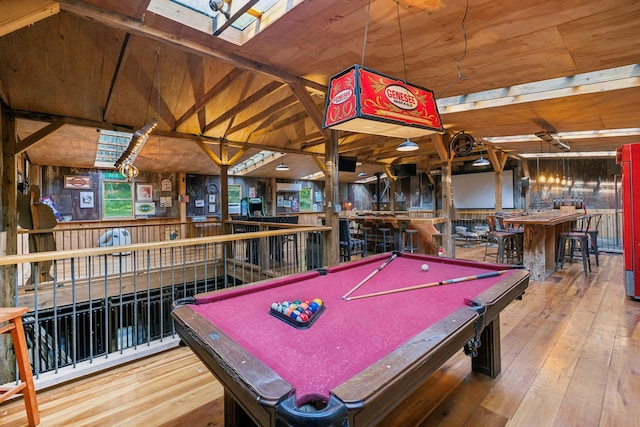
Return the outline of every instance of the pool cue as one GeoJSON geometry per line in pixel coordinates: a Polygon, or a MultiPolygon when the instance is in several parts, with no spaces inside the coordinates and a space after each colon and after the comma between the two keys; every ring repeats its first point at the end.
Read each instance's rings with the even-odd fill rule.
{"type": "Polygon", "coordinates": [[[394,260],[398,255],[398,253],[393,253],[391,257],[387,259],[384,263],[379,266],[365,278],[353,288],[345,294],[342,298],[348,300],[348,296],[358,289],[374,276],[381,270],[394,260]]]}
{"type": "Polygon", "coordinates": [[[402,288],[383,291],[367,294],[346,298],[347,301],[372,297],[420,289],[468,281],[481,279],[501,275],[511,270],[500,270],[497,271],[475,275],[445,280],[444,281],[434,282],[402,288]]]}

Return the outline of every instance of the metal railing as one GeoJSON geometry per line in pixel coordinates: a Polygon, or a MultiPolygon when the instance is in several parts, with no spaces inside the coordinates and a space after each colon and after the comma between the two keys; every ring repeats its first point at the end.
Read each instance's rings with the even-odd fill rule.
{"type": "MultiPolygon", "coordinates": [[[[325,233],[331,228],[272,224],[260,224],[260,232],[236,229],[236,233],[223,235],[216,232],[213,236],[151,241],[150,236],[164,236],[159,230],[131,232],[131,243],[118,246],[107,246],[13,255],[0,258],[0,264],[6,267],[5,274],[14,282],[15,306],[25,306],[32,309],[23,319],[35,378],[46,372],[57,373],[63,367],[75,368],[81,362],[91,362],[147,346],[156,341],[175,336],[170,312],[176,299],[218,289],[318,268],[325,265],[322,251],[325,233]]],[[[104,228],[90,232],[91,240],[105,232],[104,228]]]]}
{"type": "MultiPolygon", "coordinates": [[[[591,225],[591,230],[597,230],[597,241],[599,250],[603,252],[622,253],[622,221],[623,213],[618,210],[589,210],[589,214],[601,214],[600,221],[594,221],[591,225]]],[[[465,245],[483,243],[483,234],[489,229],[486,220],[487,215],[495,214],[495,211],[459,211],[456,218],[452,223],[452,229],[455,234],[454,237],[459,244],[465,245]]]]}

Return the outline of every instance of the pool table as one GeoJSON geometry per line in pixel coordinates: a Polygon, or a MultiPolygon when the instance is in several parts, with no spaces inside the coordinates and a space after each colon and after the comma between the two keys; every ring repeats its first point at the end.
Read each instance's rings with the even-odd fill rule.
{"type": "Polygon", "coordinates": [[[178,334],[225,387],[225,425],[246,425],[251,422],[260,425],[371,426],[380,420],[455,353],[463,349],[472,357],[472,370],[494,377],[500,373],[500,346],[499,313],[512,301],[522,296],[529,283],[529,271],[522,269],[506,269],[500,265],[415,254],[394,252],[394,260],[390,252],[331,267],[203,294],[177,302],[172,312],[178,334]],[[325,308],[309,327],[301,328],[286,322],[270,313],[273,302],[320,298],[325,308]],[[434,282],[430,287],[357,299],[357,296],[434,282]],[[491,276],[449,284],[435,285],[443,280],[484,276],[491,276]],[[344,296],[367,277],[371,277],[345,300],[344,296]]]}

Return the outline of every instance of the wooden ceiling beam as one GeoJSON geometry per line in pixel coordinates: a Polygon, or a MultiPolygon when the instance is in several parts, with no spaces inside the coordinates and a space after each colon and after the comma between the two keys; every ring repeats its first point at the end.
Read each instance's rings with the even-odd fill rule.
{"type": "Polygon", "coordinates": [[[312,142],[323,141],[325,137],[319,132],[313,132],[291,140],[288,145],[293,146],[300,145],[303,150],[306,143],[312,142]]]}
{"type": "Polygon", "coordinates": [[[231,134],[247,127],[254,123],[262,120],[267,118],[275,112],[280,111],[293,105],[297,103],[297,100],[294,96],[290,96],[268,107],[264,110],[251,116],[250,118],[239,124],[227,130],[227,134],[231,134]]]}
{"type": "Polygon", "coordinates": [[[268,95],[274,92],[283,86],[281,82],[275,81],[268,84],[241,101],[234,107],[228,110],[223,114],[205,126],[202,132],[203,134],[222,123],[232,118],[256,102],[268,95]]]}
{"type": "Polygon", "coordinates": [[[244,71],[238,68],[234,68],[228,73],[218,82],[202,97],[196,101],[194,105],[187,110],[176,122],[174,129],[176,129],[194,115],[203,109],[221,92],[242,75],[244,71]]]}
{"type": "Polygon", "coordinates": [[[2,11],[2,16],[0,19],[0,37],[22,28],[33,24],[39,21],[59,13],[60,9],[59,2],[38,0],[4,0],[1,5],[2,11]]]}
{"type": "Polygon", "coordinates": [[[6,106],[10,106],[10,100],[9,95],[1,79],[0,81],[0,99],[6,106]]]}
{"type": "Polygon", "coordinates": [[[107,26],[147,37],[177,47],[186,51],[209,57],[242,69],[266,76],[282,83],[299,84],[323,93],[327,91],[327,87],[323,85],[288,73],[284,71],[268,65],[259,63],[253,60],[231,53],[224,52],[185,38],[180,38],[172,33],[148,26],[144,21],[134,20],[104,9],[76,0],[61,0],[61,10],[107,26]]]}
{"type": "Polygon", "coordinates": [[[22,140],[17,143],[15,152],[14,154],[18,155],[25,151],[48,135],[54,132],[66,124],[60,121],[56,121],[51,123],[50,124],[35,132],[28,137],[22,140]]]}
{"type": "Polygon", "coordinates": [[[313,123],[322,134],[326,141],[330,141],[332,137],[331,134],[331,130],[323,128],[323,113],[315,103],[306,88],[298,84],[289,84],[289,86],[309,115],[313,123]]]}
{"type": "MultiPolygon", "coordinates": [[[[262,124],[252,131],[252,136],[257,136],[277,130],[286,127],[295,123],[301,120],[307,119],[308,115],[306,111],[300,111],[302,112],[287,115],[285,119],[280,120],[270,125],[267,120],[262,124]]],[[[276,113],[272,116],[275,117],[276,113]]]]}
{"type": "Polygon", "coordinates": [[[62,122],[66,124],[88,127],[92,127],[101,129],[128,132],[132,132],[135,130],[130,126],[103,121],[92,120],[88,119],[73,117],[61,116],[53,114],[47,114],[22,110],[14,110],[10,109],[6,113],[12,116],[23,119],[50,123],[55,122],[62,122]]]}
{"type": "Polygon", "coordinates": [[[208,157],[218,166],[222,166],[222,161],[211,148],[200,139],[194,139],[194,140],[197,144],[208,157]]]}
{"type": "Polygon", "coordinates": [[[322,157],[315,155],[312,156],[312,157],[316,164],[322,172],[326,174],[326,165],[323,159],[320,158],[322,157]]]}
{"type": "Polygon", "coordinates": [[[120,51],[119,57],[112,77],[111,82],[107,96],[107,98],[103,112],[103,120],[106,120],[107,117],[111,108],[113,97],[113,93],[118,84],[122,77],[121,69],[124,69],[126,63],[129,56],[130,51],[128,41],[129,43],[130,35],[131,34],[127,33],[124,38],[120,51]]]}

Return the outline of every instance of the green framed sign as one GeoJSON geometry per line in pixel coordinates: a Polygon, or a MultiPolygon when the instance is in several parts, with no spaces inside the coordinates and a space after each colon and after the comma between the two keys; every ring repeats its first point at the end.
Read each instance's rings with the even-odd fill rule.
{"type": "Polygon", "coordinates": [[[307,212],[312,210],[312,198],[311,196],[312,192],[312,188],[301,188],[299,195],[299,210],[302,212],[307,212]]]}
{"type": "Polygon", "coordinates": [[[229,185],[228,186],[228,203],[231,204],[237,204],[241,203],[242,193],[242,186],[240,185],[231,184],[229,185]]]}

